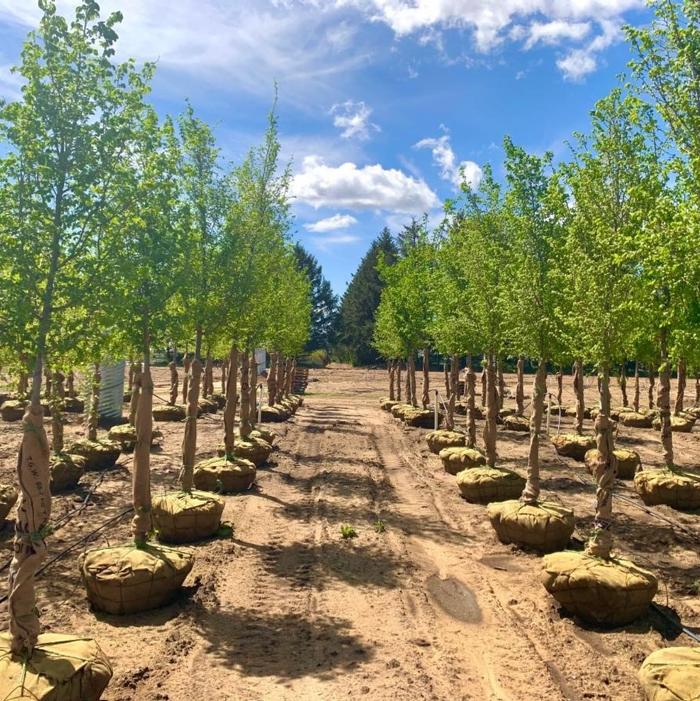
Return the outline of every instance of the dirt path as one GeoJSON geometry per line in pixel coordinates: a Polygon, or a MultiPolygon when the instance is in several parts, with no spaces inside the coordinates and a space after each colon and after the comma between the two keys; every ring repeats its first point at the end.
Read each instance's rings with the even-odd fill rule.
{"type": "MultiPolygon", "coordinates": [[[[52,628],[96,636],[115,666],[115,678],[106,695],[107,701],[218,699],[332,699],[343,698],[514,701],[601,699],[628,701],[640,698],[635,673],[645,654],[663,644],[663,623],[649,619],[619,631],[587,631],[562,615],[539,583],[540,558],[497,543],[482,507],[465,503],[437,458],[427,453],[422,431],[407,430],[378,408],[384,373],[339,368],[317,373],[304,407],[280,432],[279,447],[269,468],[260,470],[256,491],[228,499],[224,517],[234,525],[234,538],[195,545],[197,560],[184,597],[172,605],[155,612],[121,618],[96,616],[87,610],[72,555],[61,561],[41,583],[44,622],[52,628]],[[358,537],[342,539],[341,525],[353,526],[358,537]]],[[[694,602],[682,586],[698,569],[697,543],[620,502],[619,548],[635,557],[658,558],[657,574],[667,577],[669,602],[689,624],[698,621],[694,602]]],[[[544,452],[548,496],[571,503],[585,524],[593,505],[592,490],[576,478],[576,468],[558,459],[549,446],[544,452]]],[[[109,472],[95,494],[98,517],[75,523],[58,540],[68,542],[128,504],[128,471],[109,472]]],[[[155,490],[174,484],[179,434],[169,428],[163,452],[154,462],[155,490]]],[[[504,461],[522,469],[528,437],[501,431],[499,451],[504,461]]],[[[219,439],[220,418],[202,422],[202,451],[212,451],[219,439]]],[[[120,523],[108,535],[110,541],[126,538],[126,523],[120,523]]],[[[670,514],[679,523],[695,526],[695,517],[670,514]]],[[[56,500],[59,509],[78,502],[65,500],[56,500]]],[[[697,436],[684,437],[690,450],[697,436]]]]}

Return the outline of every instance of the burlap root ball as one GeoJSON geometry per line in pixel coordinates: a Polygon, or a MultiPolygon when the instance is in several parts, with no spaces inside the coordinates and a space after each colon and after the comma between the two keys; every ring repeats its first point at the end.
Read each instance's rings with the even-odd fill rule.
{"type": "Polygon", "coordinates": [[[678,646],[659,649],[647,656],[639,671],[639,680],[645,694],[647,701],[698,701],[700,697],[700,647],[682,647],[678,646]]]}
{"type": "MultiPolygon", "coordinates": [[[[245,439],[240,439],[234,443],[234,457],[252,462],[257,467],[264,465],[269,458],[272,452],[272,446],[268,443],[260,438],[254,437],[252,433],[245,439]]],[[[224,446],[219,446],[217,452],[220,457],[225,454],[224,446]]]]}
{"type": "Polygon", "coordinates": [[[620,414],[619,421],[623,426],[635,428],[652,428],[653,416],[647,413],[629,411],[620,414]]]}
{"type": "MultiPolygon", "coordinates": [[[[108,439],[119,444],[123,452],[133,452],[135,447],[137,438],[136,433],[136,428],[129,424],[121,424],[111,428],[108,434],[108,439]]],[[[162,442],[163,438],[163,434],[159,429],[155,428],[152,430],[151,443],[152,448],[158,447],[162,442]]]]}
{"type": "Polygon", "coordinates": [[[700,406],[695,406],[688,409],[684,412],[693,416],[697,419],[700,419],[700,406]]]}
{"type": "Polygon", "coordinates": [[[529,432],[529,420],[525,417],[514,415],[510,415],[503,418],[503,425],[504,429],[509,430],[523,432],[529,432]]]}
{"type": "Polygon", "coordinates": [[[263,427],[257,426],[250,434],[251,437],[261,439],[267,443],[273,447],[276,437],[274,433],[263,427]]]}
{"type": "Polygon", "coordinates": [[[152,407],[153,421],[174,422],[184,421],[186,414],[186,407],[181,405],[157,404],[152,407]]]}
{"type": "Polygon", "coordinates": [[[658,584],[654,575],[627,560],[614,558],[608,560],[590,556],[583,552],[563,551],[544,556],[541,580],[546,589],[568,613],[575,615],[587,622],[607,626],[619,626],[628,624],[645,614],[657,591],[658,584]]]}
{"type": "Polygon", "coordinates": [[[217,402],[210,398],[201,398],[198,403],[199,414],[207,414],[216,413],[219,409],[217,402]]]}
{"type": "Polygon", "coordinates": [[[411,404],[401,403],[396,403],[390,410],[391,414],[396,418],[403,420],[404,415],[407,411],[411,411],[415,408],[411,404]]]}
{"type": "Polygon", "coordinates": [[[489,504],[487,508],[487,514],[499,540],[506,544],[514,544],[544,552],[551,552],[561,549],[567,545],[573,533],[575,525],[574,512],[558,504],[549,502],[539,502],[535,504],[527,504],[517,500],[512,500],[489,504]]]}
{"type": "Polygon", "coordinates": [[[501,468],[479,467],[464,470],[457,474],[456,481],[462,497],[467,501],[471,503],[485,504],[518,498],[525,487],[525,479],[513,471],[501,468]]]}
{"type": "Polygon", "coordinates": [[[385,411],[389,412],[398,402],[384,398],[380,399],[380,408],[385,411]]]}
{"type": "Polygon", "coordinates": [[[180,492],[154,498],[152,508],[153,521],[160,541],[178,544],[194,542],[209,538],[216,533],[220,525],[225,503],[223,499],[212,493],[194,491],[190,493],[180,492]]]}
{"type": "Polygon", "coordinates": [[[18,497],[18,490],[12,485],[0,485],[0,524],[5,520],[17,501],[18,497]]]}
{"type": "Polygon", "coordinates": [[[80,455],[68,454],[65,453],[52,456],[50,464],[50,490],[52,494],[67,490],[74,489],[78,484],[80,479],[84,473],[86,465],[86,459],[80,455]]]}
{"type": "MultiPolygon", "coordinates": [[[[433,428],[435,424],[435,414],[433,409],[424,409],[412,407],[412,411],[405,411],[403,415],[403,420],[407,426],[425,428],[433,428]]],[[[443,417],[442,413],[438,413],[438,426],[443,417]]]]}
{"type": "Polygon", "coordinates": [[[586,452],[596,447],[596,441],[595,437],[587,435],[567,434],[562,434],[551,437],[555,449],[558,454],[565,457],[570,457],[580,461],[584,460],[586,452]]]}
{"type": "MultiPolygon", "coordinates": [[[[617,461],[617,478],[626,480],[633,479],[641,464],[640,456],[637,452],[626,449],[616,449],[613,451],[617,461]]],[[[586,452],[584,460],[589,473],[595,476],[596,466],[599,454],[598,450],[594,448],[586,452]]]]}
{"type": "Polygon", "coordinates": [[[45,633],[39,636],[36,647],[29,659],[12,654],[9,634],[4,633],[0,635],[0,698],[10,701],[22,699],[32,699],[36,701],[98,701],[109,684],[113,671],[105,655],[94,640],[53,633],[45,633]]]}
{"type": "Polygon", "coordinates": [[[90,471],[103,470],[108,469],[114,466],[121,453],[121,446],[117,443],[107,440],[103,440],[91,441],[87,439],[82,439],[72,444],[66,451],[67,453],[80,456],[86,459],[85,470],[90,471]]]}
{"type": "Polygon", "coordinates": [[[450,474],[456,475],[464,470],[482,466],[486,464],[486,458],[476,449],[464,447],[453,447],[440,450],[439,457],[442,462],[444,470],[450,474]]]}
{"type": "Polygon", "coordinates": [[[28,402],[25,400],[7,400],[0,407],[0,417],[7,422],[12,422],[19,421],[23,418],[28,402]]]}
{"type": "Polygon", "coordinates": [[[262,423],[280,423],[286,421],[289,417],[288,413],[283,408],[278,405],[271,406],[267,405],[262,405],[260,414],[262,423]]]}
{"type": "Polygon", "coordinates": [[[77,397],[66,397],[64,400],[63,410],[68,413],[83,413],[85,409],[85,401],[77,397]]]}
{"type": "Polygon", "coordinates": [[[117,615],[129,614],[154,609],[171,602],[175,597],[193,566],[194,558],[191,552],[150,543],[138,549],[134,544],[89,550],[79,557],[79,567],[88,598],[94,609],[117,615]]]}
{"type": "MultiPolygon", "coordinates": [[[[564,407],[563,412],[566,416],[572,417],[576,417],[577,413],[577,409],[576,405],[571,405],[564,407]]],[[[591,412],[596,408],[588,407],[584,407],[583,415],[584,419],[591,419],[591,412]]]]}
{"type": "MultiPolygon", "coordinates": [[[[671,415],[671,432],[687,433],[691,432],[694,426],[696,419],[692,414],[685,414],[681,415],[671,415]]],[[[657,430],[661,430],[661,419],[658,415],[653,421],[652,426],[657,430]]]]}
{"type": "Polygon", "coordinates": [[[431,452],[438,455],[442,449],[453,447],[461,447],[465,445],[466,439],[464,434],[456,431],[448,430],[438,430],[430,432],[426,436],[426,441],[431,452]]]}
{"type": "Polygon", "coordinates": [[[225,394],[219,393],[213,393],[207,398],[212,401],[216,404],[218,409],[224,409],[227,401],[225,394]]]}
{"type": "Polygon", "coordinates": [[[256,468],[254,464],[247,460],[236,458],[229,460],[224,457],[216,457],[202,461],[194,469],[194,483],[197,489],[218,493],[228,493],[245,491],[251,488],[255,481],[256,475],[256,468]]]}
{"type": "Polygon", "coordinates": [[[298,407],[295,401],[288,397],[285,397],[280,400],[279,404],[290,416],[295,413],[298,407]]]}
{"type": "Polygon", "coordinates": [[[635,475],[634,480],[635,489],[643,501],[647,506],[660,505],[667,505],[675,509],[688,510],[700,509],[700,474],[684,470],[663,468],[659,469],[642,470],[635,475]]]}

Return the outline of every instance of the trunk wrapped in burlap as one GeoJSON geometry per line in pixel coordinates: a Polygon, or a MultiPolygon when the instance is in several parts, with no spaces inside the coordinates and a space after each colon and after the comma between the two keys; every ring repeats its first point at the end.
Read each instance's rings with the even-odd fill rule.
{"type": "Polygon", "coordinates": [[[277,405],[272,406],[266,405],[262,405],[260,413],[262,422],[271,423],[278,423],[286,421],[289,417],[289,414],[281,407],[277,405]]]}
{"type": "Polygon", "coordinates": [[[392,400],[384,398],[380,399],[380,408],[385,411],[390,411],[398,403],[396,400],[392,400]]]}
{"type": "Polygon", "coordinates": [[[456,475],[457,485],[463,498],[467,501],[473,503],[486,504],[496,502],[518,498],[525,486],[525,479],[513,471],[501,468],[479,467],[464,470],[456,475]]]}
{"type": "Polygon", "coordinates": [[[596,440],[594,436],[571,434],[559,434],[551,437],[552,444],[559,455],[573,458],[579,461],[583,461],[587,452],[592,449],[596,448],[596,440]]]}
{"type": "MultiPolygon", "coordinates": [[[[671,432],[687,433],[691,432],[694,426],[696,419],[694,415],[685,413],[680,415],[673,415],[670,417],[671,421],[671,432]]],[[[662,424],[660,416],[653,419],[652,425],[655,430],[660,430],[662,424]]]]}
{"type": "Polygon", "coordinates": [[[184,421],[186,414],[186,408],[181,405],[158,404],[153,406],[152,412],[154,421],[171,422],[175,422],[184,421]]]}
{"type": "Polygon", "coordinates": [[[522,432],[529,432],[530,430],[529,420],[523,416],[511,415],[503,418],[503,429],[522,432]]]}
{"type": "Polygon", "coordinates": [[[667,505],[675,509],[686,510],[700,509],[700,474],[684,470],[664,468],[660,469],[643,470],[634,475],[634,483],[636,491],[647,506],[658,505],[667,505]]]}
{"type": "Polygon", "coordinates": [[[153,498],[152,513],[154,525],[158,533],[158,537],[162,542],[181,544],[203,540],[211,537],[219,528],[225,504],[224,500],[212,493],[194,491],[190,493],[180,492],[153,498]]]}
{"type": "Polygon", "coordinates": [[[686,647],[674,646],[657,650],[646,657],[639,671],[639,681],[644,691],[647,701],[700,701],[700,647],[686,647]]]}
{"type": "Polygon", "coordinates": [[[500,541],[506,544],[514,544],[535,549],[541,552],[550,552],[561,549],[567,545],[574,530],[575,524],[574,515],[572,511],[558,504],[549,502],[538,502],[534,504],[528,504],[517,500],[488,504],[487,513],[491,523],[500,541]]]}
{"type": "Polygon", "coordinates": [[[37,701],[99,701],[112,676],[112,669],[106,657],[95,641],[56,633],[46,633],[39,636],[37,644],[30,658],[11,654],[9,635],[0,633],[0,699],[7,701],[30,699],[37,701]]]}
{"type": "MultiPolygon", "coordinates": [[[[627,449],[616,449],[613,451],[616,461],[616,477],[619,479],[632,479],[641,466],[640,456],[637,452],[627,449]]],[[[599,452],[596,448],[586,452],[584,461],[589,473],[595,477],[599,458],[599,452]]]]}
{"type": "MultiPolygon", "coordinates": [[[[435,417],[433,409],[422,409],[411,406],[411,410],[406,410],[403,414],[403,420],[407,426],[425,428],[432,428],[435,424],[435,417]]],[[[442,413],[438,413],[438,424],[440,423],[443,417],[442,413]]]]}
{"type": "Polygon", "coordinates": [[[628,624],[645,614],[657,591],[658,584],[654,575],[627,560],[615,558],[605,559],[591,556],[583,552],[566,551],[553,553],[544,557],[541,580],[546,589],[566,611],[588,622],[600,625],[617,626],[628,624]]]}
{"type": "Polygon", "coordinates": [[[194,483],[197,489],[218,493],[227,493],[244,491],[249,489],[253,486],[256,476],[256,467],[252,462],[238,458],[228,459],[224,457],[216,457],[202,461],[194,469],[194,483]]]}
{"type": "Polygon", "coordinates": [[[652,428],[653,416],[647,413],[631,411],[627,411],[622,413],[621,413],[618,420],[624,426],[634,428],[652,428]]]}
{"type": "Polygon", "coordinates": [[[50,490],[52,494],[75,488],[84,473],[86,465],[86,459],[81,456],[63,453],[52,456],[50,464],[50,490]]]}
{"type": "MultiPolygon", "coordinates": [[[[137,439],[136,428],[130,424],[121,424],[111,428],[108,434],[108,439],[119,444],[123,452],[131,453],[135,448],[137,439]]],[[[153,429],[151,436],[151,447],[154,448],[161,445],[163,438],[163,433],[158,429],[153,429]]]]}
{"type": "Polygon", "coordinates": [[[90,441],[89,439],[82,439],[73,443],[66,451],[69,454],[82,456],[85,460],[85,471],[93,471],[109,469],[114,466],[121,452],[121,446],[117,443],[107,440],[90,441]]]}
{"type": "Polygon", "coordinates": [[[64,403],[63,410],[68,413],[83,413],[85,409],[85,401],[77,397],[73,397],[67,396],[63,401],[64,403]]]}
{"type": "Polygon", "coordinates": [[[19,421],[23,418],[28,402],[25,400],[6,400],[0,407],[0,417],[7,422],[12,422],[19,421]]]}
{"type": "MultiPolygon", "coordinates": [[[[254,437],[252,433],[245,439],[238,439],[234,445],[234,457],[252,462],[257,467],[259,467],[267,462],[272,452],[272,446],[261,438],[254,437]]],[[[225,453],[225,448],[222,444],[217,450],[218,455],[222,457],[225,453]]]]}
{"type": "Polygon", "coordinates": [[[0,485],[0,522],[4,521],[7,517],[17,501],[19,495],[17,489],[12,485],[0,485]]]}
{"type": "Polygon", "coordinates": [[[150,543],[138,548],[133,544],[89,550],[81,555],[79,561],[80,572],[91,604],[97,610],[120,615],[153,609],[164,605],[173,600],[193,566],[194,559],[192,553],[150,543]]]}
{"type": "Polygon", "coordinates": [[[476,449],[464,447],[452,447],[440,450],[439,457],[442,462],[444,470],[450,474],[455,475],[464,470],[482,466],[486,464],[486,457],[476,449]]]}
{"type": "Polygon", "coordinates": [[[460,432],[449,430],[437,430],[431,432],[426,435],[426,441],[431,452],[438,455],[444,448],[461,447],[465,446],[466,440],[465,434],[460,432]]]}

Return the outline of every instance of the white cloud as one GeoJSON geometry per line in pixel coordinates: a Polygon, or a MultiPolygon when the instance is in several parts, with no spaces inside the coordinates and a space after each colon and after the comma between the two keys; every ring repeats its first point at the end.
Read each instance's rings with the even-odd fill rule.
{"type": "Polygon", "coordinates": [[[313,223],[306,224],[304,228],[311,232],[320,233],[342,229],[345,229],[357,223],[357,219],[350,215],[336,214],[328,218],[322,219],[313,223]]]}
{"type": "Polygon", "coordinates": [[[312,240],[316,247],[320,250],[325,251],[335,246],[344,245],[355,243],[361,240],[359,236],[344,234],[338,234],[325,237],[314,237],[312,240]]]}
{"type": "Polygon", "coordinates": [[[9,100],[17,100],[21,95],[21,88],[24,81],[20,75],[11,71],[11,65],[0,65],[0,97],[9,100]]]}
{"type": "Polygon", "coordinates": [[[572,40],[582,40],[591,30],[591,22],[572,22],[561,20],[556,20],[544,23],[538,22],[532,23],[527,29],[527,39],[525,43],[525,48],[530,49],[539,43],[550,45],[558,44],[563,40],[567,39],[572,40]]]}
{"type": "Polygon", "coordinates": [[[427,148],[431,150],[434,164],[439,167],[441,178],[452,183],[455,188],[459,188],[464,179],[471,187],[478,187],[482,177],[482,171],[479,165],[472,161],[458,161],[450,143],[449,133],[437,138],[427,138],[418,142],[414,147],[420,149],[427,148]]]}
{"type": "Polygon", "coordinates": [[[293,177],[290,192],[299,201],[315,208],[326,207],[335,207],[354,210],[381,210],[419,214],[438,205],[438,198],[424,181],[410,177],[398,169],[386,169],[379,164],[358,167],[355,163],[346,162],[338,166],[328,166],[320,156],[309,156],[304,159],[301,170],[293,177]]]}
{"type": "Polygon", "coordinates": [[[336,104],[331,108],[330,113],[334,117],[333,122],[335,127],[341,129],[341,138],[350,139],[355,137],[362,140],[368,139],[372,131],[380,131],[380,127],[369,121],[372,111],[363,101],[355,102],[350,99],[342,103],[336,104]]]}
{"type": "Polygon", "coordinates": [[[602,21],[601,26],[602,32],[596,36],[583,48],[572,49],[563,57],[557,60],[557,65],[566,79],[575,82],[582,80],[585,76],[595,71],[598,66],[598,54],[613,44],[621,40],[622,34],[619,23],[612,21],[602,21]]]}

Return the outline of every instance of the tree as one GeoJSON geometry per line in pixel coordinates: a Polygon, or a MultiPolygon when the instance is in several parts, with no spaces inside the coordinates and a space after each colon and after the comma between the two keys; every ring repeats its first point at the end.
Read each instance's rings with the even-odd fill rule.
{"type": "Polygon", "coordinates": [[[367,364],[376,363],[379,357],[372,345],[376,311],[379,304],[383,283],[377,270],[377,264],[382,253],[386,264],[391,265],[397,256],[397,249],[389,230],[385,228],[373,242],[361,262],[341,300],[339,315],[338,347],[340,352],[346,354],[353,364],[367,364]]]}
{"type": "Polygon", "coordinates": [[[307,251],[298,241],[294,246],[293,250],[298,267],[307,275],[311,287],[312,313],[311,335],[306,347],[307,351],[318,349],[330,350],[335,340],[338,312],[338,297],[333,293],[330,283],[323,275],[322,269],[316,258],[307,251]]]}

